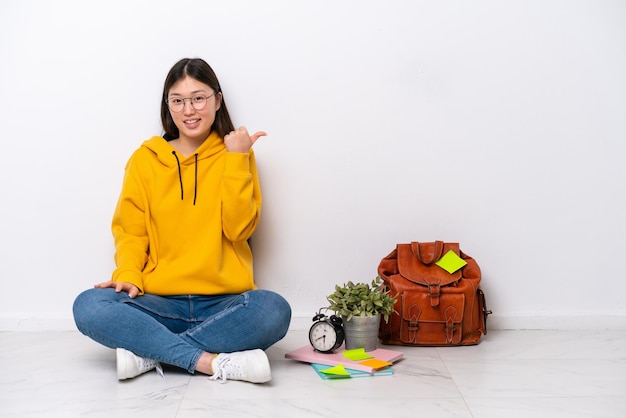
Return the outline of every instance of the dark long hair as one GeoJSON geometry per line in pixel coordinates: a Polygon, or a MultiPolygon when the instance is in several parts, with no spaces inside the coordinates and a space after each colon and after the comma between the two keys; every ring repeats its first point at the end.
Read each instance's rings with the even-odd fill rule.
{"type": "Polygon", "coordinates": [[[209,86],[215,91],[216,95],[221,93],[221,107],[216,111],[215,120],[211,130],[218,133],[222,138],[228,133],[234,130],[234,126],[229,115],[221,88],[216,75],[212,68],[203,60],[199,58],[184,58],[177,62],[170,70],[166,78],[164,83],[161,107],[161,120],[164,133],[164,138],[168,141],[179,137],[179,131],[172,118],[167,104],[167,100],[169,92],[173,85],[186,77],[190,77],[209,86]]]}

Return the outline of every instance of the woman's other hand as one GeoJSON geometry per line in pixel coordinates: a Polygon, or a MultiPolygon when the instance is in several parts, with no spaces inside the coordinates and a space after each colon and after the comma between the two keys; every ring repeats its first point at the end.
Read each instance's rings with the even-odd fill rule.
{"type": "Polygon", "coordinates": [[[129,283],[123,282],[118,282],[108,281],[100,283],[94,285],[95,288],[114,288],[117,293],[124,292],[128,293],[130,298],[135,298],[139,293],[139,289],[134,285],[129,283]]]}

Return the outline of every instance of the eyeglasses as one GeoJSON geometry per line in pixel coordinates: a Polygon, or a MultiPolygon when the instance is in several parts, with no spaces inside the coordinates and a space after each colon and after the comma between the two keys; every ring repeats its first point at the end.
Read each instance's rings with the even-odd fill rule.
{"type": "Polygon", "coordinates": [[[189,100],[190,103],[193,108],[198,111],[204,109],[207,103],[208,99],[215,95],[218,92],[214,92],[214,93],[208,96],[199,95],[195,95],[189,98],[172,97],[166,100],[169,110],[176,113],[183,111],[185,104],[185,100],[189,100]]]}

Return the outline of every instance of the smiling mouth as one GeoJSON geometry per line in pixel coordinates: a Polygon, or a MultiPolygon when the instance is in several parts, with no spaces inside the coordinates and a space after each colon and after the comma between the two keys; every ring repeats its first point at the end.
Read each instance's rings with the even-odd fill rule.
{"type": "Polygon", "coordinates": [[[193,120],[187,120],[183,122],[186,124],[194,124],[200,121],[199,119],[195,119],[193,120]]]}

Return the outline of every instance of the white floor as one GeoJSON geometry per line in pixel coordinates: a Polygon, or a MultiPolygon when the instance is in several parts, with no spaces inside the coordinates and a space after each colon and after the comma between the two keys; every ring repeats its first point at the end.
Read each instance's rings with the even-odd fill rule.
{"type": "Polygon", "coordinates": [[[220,417],[377,417],[472,417],[476,418],[543,417],[626,417],[626,331],[492,331],[478,346],[438,348],[389,347],[405,351],[405,358],[394,366],[395,375],[337,380],[322,380],[309,365],[285,359],[283,354],[308,343],[306,331],[291,331],[286,338],[268,351],[272,365],[273,381],[263,385],[232,381],[220,384],[201,375],[192,376],[172,368],[166,368],[165,379],[152,372],[128,381],[120,382],[116,380],[114,351],[100,346],[76,332],[18,333],[0,333],[0,417],[142,417],[159,418],[220,417]]]}

